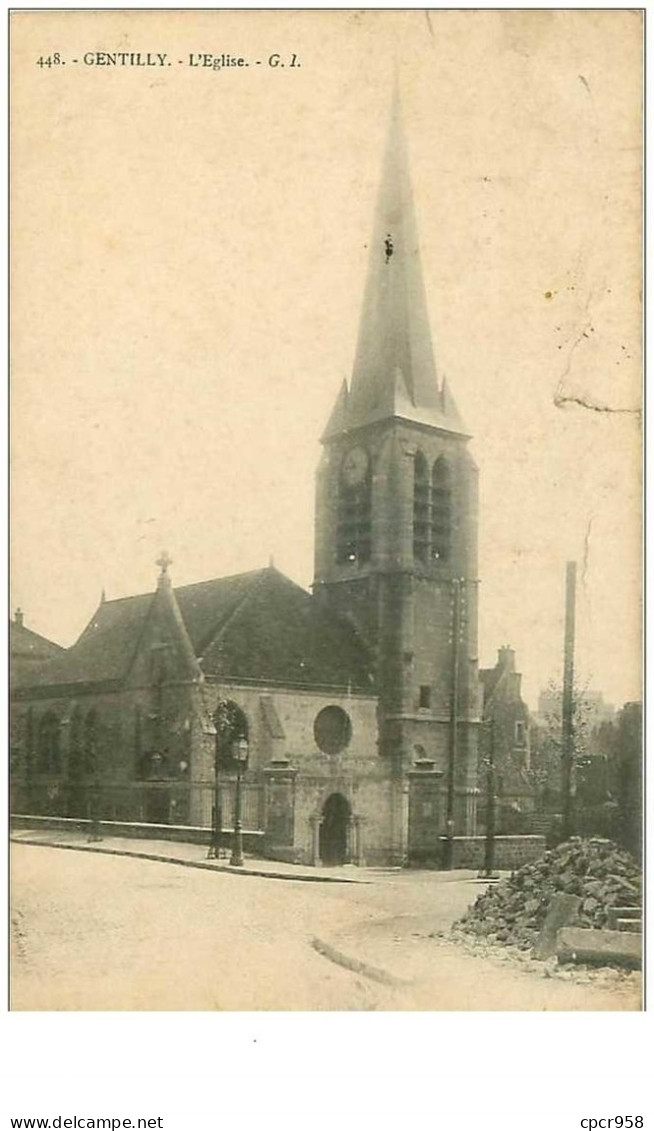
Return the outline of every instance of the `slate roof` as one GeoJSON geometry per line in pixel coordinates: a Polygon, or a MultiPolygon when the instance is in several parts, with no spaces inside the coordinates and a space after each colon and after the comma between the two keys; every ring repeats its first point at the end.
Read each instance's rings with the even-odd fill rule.
{"type": "MultiPolygon", "coordinates": [[[[204,651],[220,627],[224,626],[230,616],[245,597],[250,594],[259,582],[270,571],[266,570],[258,570],[180,587],[173,590],[188,633],[197,656],[202,656],[204,651]]],[[[280,578],[283,576],[274,571],[280,578]]]]}
{"type": "MultiPolygon", "coordinates": [[[[191,643],[205,674],[228,679],[308,686],[350,686],[352,690],[372,690],[373,681],[369,657],[353,626],[322,608],[312,596],[272,567],[261,570],[175,588],[174,594],[191,643]]],[[[129,673],[154,597],[153,593],[102,602],[76,643],[59,657],[29,673],[17,672],[16,684],[23,687],[123,681],[129,673]]]]}
{"type": "Polygon", "coordinates": [[[152,599],[152,594],[102,602],[75,644],[61,655],[33,671],[14,672],[14,685],[21,686],[35,684],[39,686],[119,680],[126,675],[135,652],[152,599]]]}
{"type": "Polygon", "coordinates": [[[12,661],[21,660],[30,661],[47,659],[65,652],[61,646],[24,626],[16,621],[11,620],[9,624],[10,628],[10,653],[12,661]]]}
{"type": "Polygon", "coordinates": [[[40,682],[43,672],[47,670],[55,658],[65,655],[65,648],[14,621],[9,621],[10,683],[12,687],[24,684],[34,684],[40,682]]]}
{"type": "MultiPolygon", "coordinates": [[[[203,656],[202,665],[204,673],[237,679],[252,679],[292,685],[331,685],[371,691],[373,682],[371,662],[362,640],[350,623],[336,616],[307,592],[271,567],[260,572],[249,588],[247,595],[214,635],[203,656]]],[[[183,615],[187,594],[182,590],[177,593],[183,615]]]]}

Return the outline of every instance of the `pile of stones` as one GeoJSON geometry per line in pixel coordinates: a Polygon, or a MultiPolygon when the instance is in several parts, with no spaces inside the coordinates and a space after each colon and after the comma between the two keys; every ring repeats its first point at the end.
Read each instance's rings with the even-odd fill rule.
{"type": "Polygon", "coordinates": [[[455,930],[493,942],[528,950],[536,943],[553,896],[562,893],[578,896],[580,900],[576,923],[581,927],[604,928],[611,923],[611,907],[641,906],[642,878],[640,867],[630,855],[608,840],[572,838],[485,891],[455,926],[455,930]]]}

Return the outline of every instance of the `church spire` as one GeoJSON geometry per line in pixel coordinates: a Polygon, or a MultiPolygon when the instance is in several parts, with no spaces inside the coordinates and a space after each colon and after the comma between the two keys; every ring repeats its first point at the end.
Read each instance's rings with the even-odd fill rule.
{"type": "Polygon", "coordinates": [[[369,255],[369,264],[351,386],[347,398],[340,392],[338,407],[328,425],[327,436],[391,417],[399,417],[461,435],[468,434],[451,397],[439,384],[434,359],[420,257],[406,146],[402,125],[399,96],[396,83],[369,255]]]}

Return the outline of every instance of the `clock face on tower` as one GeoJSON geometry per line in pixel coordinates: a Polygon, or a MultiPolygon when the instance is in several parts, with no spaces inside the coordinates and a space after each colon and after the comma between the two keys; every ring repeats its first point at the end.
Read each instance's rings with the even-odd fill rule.
{"type": "Polygon", "coordinates": [[[343,460],[341,471],[342,479],[346,486],[351,487],[355,487],[361,484],[365,479],[368,469],[369,460],[368,455],[364,448],[360,447],[354,447],[347,452],[343,460]]]}

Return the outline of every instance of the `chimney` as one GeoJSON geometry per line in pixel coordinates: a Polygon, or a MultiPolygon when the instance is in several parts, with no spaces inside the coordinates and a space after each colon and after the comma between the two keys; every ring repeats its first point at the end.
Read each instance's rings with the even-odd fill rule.
{"type": "Polygon", "coordinates": [[[506,645],[501,647],[498,651],[498,667],[506,671],[511,672],[515,671],[515,651],[510,646],[506,645]]]}
{"type": "Polygon", "coordinates": [[[15,611],[14,618],[15,624],[20,627],[23,627],[24,623],[24,614],[21,608],[17,607],[15,611]]]}

